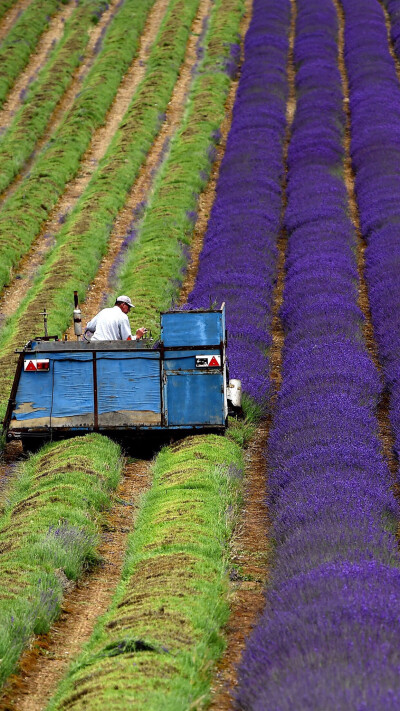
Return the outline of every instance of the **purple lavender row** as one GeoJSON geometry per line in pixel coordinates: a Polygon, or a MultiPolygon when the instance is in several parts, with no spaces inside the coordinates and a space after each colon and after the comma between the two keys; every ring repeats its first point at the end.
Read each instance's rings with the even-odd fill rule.
{"type": "MultiPolygon", "coordinates": [[[[390,393],[390,416],[394,437],[394,450],[398,459],[400,452],[400,233],[400,89],[393,60],[388,49],[386,25],[382,9],[376,0],[345,0],[343,4],[346,19],[345,32],[345,57],[349,82],[352,132],[351,141],[351,152],[355,176],[355,187],[359,210],[362,234],[367,242],[366,257],[366,273],[373,326],[386,383],[390,393]]],[[[389,2],[388,7],[393,12],[393,3],[389,2]]]]}
{"type": "Polygon", "coordinates": [[[399,58],[400,52],[400,5],[399,0],[381,0],[382,4],[386,9],[389,15],[390,21],[390,33],[395,53],[399,58]]]}
{"type": "Polygon", "coordinates": [[[277,239],[279,231],[282,199],[283,149],[286,121],[285,113],[288,90],[286,71],[290,20],[290,0],[254,0],[252,20],[245,41],[245,56],[233,112],[232,124],[220,172],[215,199],[210,218],[202,252],[196,285],[189,298],[189,305],[195,307],[209,307],[210,302],[227,302],[228,355],[230,366],[230,376],[242,379],[244,389],[263,409],[267,408],[271,393],[268,361],[265,353],[271,345],[270,331],[272,299],[277,270],[277,239]]]}
{"type": "Polygon", "coordinates": [[[357,273],[354,228],[348,216],[348,198],[343,178],[345,116],[342,107],[342,84],[338,68],[337,17],[330,0],[299,0],[294,52],[297,104],[288,156],[287,210],[285,220],[289,238],[282,318],[285,330],[282,381],[269,439],[268,456],[270,470],[269,503],[273,521],[271,537],[275,542],[274,566],[263,615],[247,645],[239,672],[238,708],[255,711],[324,711],[398,708],[400,701],[400,562],[394,530],[398,510],[390,492],[389,473],[381,455],[375,410],[380,392],[380,379],[369,355],[362,334],[363,317],[357,305],[357,273]]]}

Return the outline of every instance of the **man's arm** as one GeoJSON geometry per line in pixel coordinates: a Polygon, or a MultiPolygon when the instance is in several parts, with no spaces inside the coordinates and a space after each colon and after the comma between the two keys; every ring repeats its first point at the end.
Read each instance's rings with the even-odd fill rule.
{"type": "Polygon", "coordinates": [[[87,341],[90,341],[95,332],[96,328],[97,320],[97,315],[90,321],[89,321],[85,329],[83,334],[83,338],[87,341]]]}
{"type": "Polygon", "coordinates": [[[98,314],[92,319],[92,320],[88,322],[85,330],[92,331],[90,332],[95,333],[98,314]]]}
{"type": "Polygon", "coordinates": [[[127,316],[127,315],[120,313],[124,317],[120,320],[119,327],[119,331],[121,336],[121,340],[132,340],[132,336],[130,324],[129,320],[127,316]]]}

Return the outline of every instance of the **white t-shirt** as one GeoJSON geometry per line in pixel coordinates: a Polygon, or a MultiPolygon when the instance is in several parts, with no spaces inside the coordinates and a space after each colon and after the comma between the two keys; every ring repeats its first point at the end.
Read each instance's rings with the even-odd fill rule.
{"type": "MultiPolygon", "coordinates": [[[[127,315],[116,305],[110,308],[106,308],[99,312],[87,325],[87,329],[94,334],[91,340],[95,341],[112,340],[126,340],[130,337],[132,337],[130,323],[127,315]]],[[[135,340],[134,336],[131,340],[135,340]]]]}

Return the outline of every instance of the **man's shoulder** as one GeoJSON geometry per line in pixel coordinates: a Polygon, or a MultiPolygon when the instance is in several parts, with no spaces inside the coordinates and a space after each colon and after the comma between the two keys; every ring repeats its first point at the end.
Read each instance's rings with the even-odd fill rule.
{"type": "Polygon", "coordinates": [[[120,320],[129,322],[129,318],[128,318],[127,314],[125,314],[119,307],[115,307],[117,308],[119,312],[119,316],[120,320]]]}
{"type": "Polygon", "coordinates": [[[107,307],[101,310],[98,315],[102,315],[106,317],[118,315],[117,311],[118,312],[120,312],[120,310],[117,306],[113,306],[111,307],[107,307]]]}

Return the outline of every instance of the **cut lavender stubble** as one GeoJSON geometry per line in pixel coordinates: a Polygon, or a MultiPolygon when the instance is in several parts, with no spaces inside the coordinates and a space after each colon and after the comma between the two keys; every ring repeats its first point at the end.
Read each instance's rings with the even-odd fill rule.
{"type": "MultiPolygon", "coordinates": [[[[240,709],[259,711],[266,709],[321,711],[392,708],[400,699],[400,629],[397,612],[400,607],[400,559],[395,531],[399,510],[391,490],[389,470],[382,456],[376,411],[383,386],[363,338],[364,317],[358,305],[356,237],[349,215],[348,197],[343,177],[345,119],[341,76],[338,68],[337,15],[330,0],[299,0],[294,51],[297,103],[288,155],[287,209],[285,219],[288,238],[285,286],[281,315],[285,332],[282,368],[282,384],[273,417],[267,455],[270,475],[268,500],[272,523],[271,536],[275,546],[266,609],[243,654],[237,703],[240,709]]],[[[361,2],[344,1],[358,6],[353,42],[360,44],[361,2]]]]}

